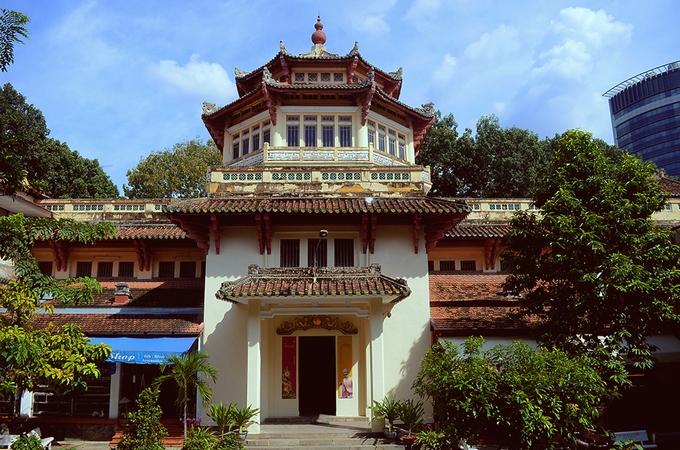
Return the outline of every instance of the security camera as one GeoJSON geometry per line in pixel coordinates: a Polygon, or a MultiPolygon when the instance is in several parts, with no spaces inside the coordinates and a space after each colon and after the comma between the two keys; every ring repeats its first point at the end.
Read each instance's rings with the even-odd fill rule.
{"type": "Polygon", "coordinates": [[[328,233],[328,231],[324,229],[323,229],[319,231],[319,235],[322,239],[323,238],[327,237],[328,233]]]}

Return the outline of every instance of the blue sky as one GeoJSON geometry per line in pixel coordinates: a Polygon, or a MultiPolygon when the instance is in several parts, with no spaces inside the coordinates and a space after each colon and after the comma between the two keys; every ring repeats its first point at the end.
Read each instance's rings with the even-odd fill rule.
{"type": "Polygon", "coordinates": [[[202,102],[206,100],[221,106],[235,100],[234,67],[250,72],[277,54],[281,39],[292,54],[309,52],[317,14],[321,14],[329,52],[345,55],[358,40],[362,57],[387,72],[403,67],[402,101],[415,107],[431,101],[443,114],[454,113],[460,129],[473,128],[480,116],[496,114],[502,125],[530,129],[544,138],[577,127],[613,143],[607,101],[601,94],[623,80],[654,67],[680,59],[680,5],[674,0],[618,1],[504,0],[456,0],[290,1],[90,0],[5,0],[1,6],[28,14],[30,39],[15,48],[15,62],[6,73],[0,73],[0,83],[10,83],[44,114],[52,136],[88,158],[96,158],[119,187],[126,182],[125,173],[149,153],[172,147],[175,143],[197,137],[209,139],[200,119],[202,102]]]}

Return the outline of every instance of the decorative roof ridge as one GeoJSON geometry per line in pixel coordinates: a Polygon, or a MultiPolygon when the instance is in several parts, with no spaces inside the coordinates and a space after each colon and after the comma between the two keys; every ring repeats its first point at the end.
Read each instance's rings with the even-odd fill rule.
{"type": "Polygon", "coordinates": [[[430,102],[422,104],[420,108],[413,107],[390,95],[383,90],[378,86],[376,86],[376,91],[380,93],[383,96],[408,109],[421,115],[422,116],[430,118],[435,116],[436,111],[434,107],[434,102],[430,102]]]}
{"type": "Polygon", "coordinates": [[[203,102],[202,118],[209,118],[215,115],[221,111],[229,107],[254,95],[258,92],[262,90],[262,84],[258,84],[256,88],[221,107],[217,107],[215,103],[213,103],[206,101],[203,102]]]}

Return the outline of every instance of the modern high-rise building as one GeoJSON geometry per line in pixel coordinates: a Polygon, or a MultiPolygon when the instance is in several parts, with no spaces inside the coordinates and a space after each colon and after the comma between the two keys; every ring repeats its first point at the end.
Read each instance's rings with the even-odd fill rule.
{"type": "Polygon", "coordinates": [[[616,85],[603,94],[609,101],[615,145],[631,153],[641,155],[644,160],[654,162],[658,168],[663,168],[669,175],[680,176],[680,60],[645,71],[616,85]]]}

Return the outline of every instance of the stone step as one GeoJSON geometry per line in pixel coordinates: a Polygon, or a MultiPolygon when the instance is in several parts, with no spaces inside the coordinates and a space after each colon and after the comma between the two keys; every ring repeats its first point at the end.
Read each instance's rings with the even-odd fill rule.
{"type": "Polygon", "coordinates": [[[405,446],[398,444],[397,440],[388,440],[383,437],[369,433],[354,433],[350,431],[340,432],[306,433],[293,434],[287,433],[249,434],[244,444],[247,449],[262,449],[266,448],[287,449],[298,448],[303,447],[321,449],[331,448],[354,449],[403,449],[405,446]]]}

